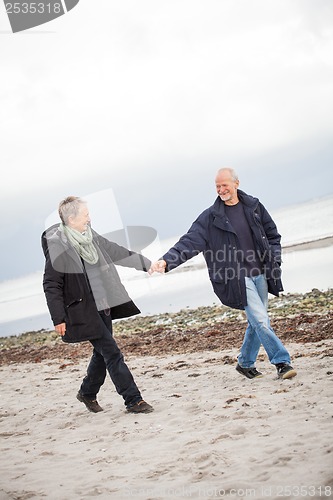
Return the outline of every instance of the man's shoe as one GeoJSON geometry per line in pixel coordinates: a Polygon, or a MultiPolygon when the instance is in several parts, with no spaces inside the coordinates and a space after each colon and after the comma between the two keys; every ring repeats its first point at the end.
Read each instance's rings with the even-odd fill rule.
{"type": "Polygon", "coordinates": [[[239,373],[250,379],[262,377],[263,376],[261,372],[257,371],[258,370],[254,367],[246,368],[241,367],[239,364],[237,364],[236,369],[239,373]]]}
{"type": "Polygon", "coordinates": [[[288,379],[293,377],[297,375],[296,369],[295,371],[293,368],[293,367],[286,363],[279,363],[275,365],[277,370],[278,377],[282,379],[288,379]]]}
{"type": "Polygon", "coordinates": [[[131,413],[149,413],[153,411],[154,411],[153,407],[147,403],[143,400],[140,401],[130,406],[127,406],[127,411],[131,413]]]}
{"type": "Polygon", "coordinates": [[[103,411],[103,409],[99,404],[96,399],[92,400],[87,398],[79,391],[76,396],[79,401],[85,404],[85,405],[89,411],[95,413],[103,411]]]}

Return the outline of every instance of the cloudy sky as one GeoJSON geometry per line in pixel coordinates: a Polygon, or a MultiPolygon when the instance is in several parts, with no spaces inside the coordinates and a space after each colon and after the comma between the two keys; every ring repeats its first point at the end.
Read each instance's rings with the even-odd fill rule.
{"type": "Polygon", "coordinates": [[[259,197],[270,211],[332,193],[333,125],[333,2],[328,0],[114,0],[81,1],[73,10],[51,22],[25,32],[12,34],[4,7],[0,5],[0,38],[1,72],[0,88],[1,222],[1,281],[42,269],[43,261],[39,239],[45,220],[61,199],[70,194],[85,196],[106,189],[113,190],[124,225],[150,225],[164,238],[183,233],[200,212],[215,200],[214,177],[219,166],[232,165],[239,172],[242,189],[259,197]]]}

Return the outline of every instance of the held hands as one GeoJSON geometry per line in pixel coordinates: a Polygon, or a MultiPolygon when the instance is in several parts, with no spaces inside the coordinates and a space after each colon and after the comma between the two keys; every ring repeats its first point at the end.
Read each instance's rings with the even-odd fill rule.
{"type": "Polygon", "coordinates": [[[155,272],[164,273],[166,268],[166,261],[162,260],[160,260],[151,264],[151,266],[149,270],[148,271],[149,275],[151,275],[155,272]]]}

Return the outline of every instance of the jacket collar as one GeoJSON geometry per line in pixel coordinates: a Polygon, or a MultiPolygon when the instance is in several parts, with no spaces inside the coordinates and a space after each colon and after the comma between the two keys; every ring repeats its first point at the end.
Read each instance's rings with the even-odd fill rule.
{"type": "MultiPolygon", "coordinates": [[[[256,198],[250,195],[239,189],[238,190],[238,196],[240,201],[246,206],[250,208],[254,208],[258,205],[259,201],[258,198],[256,198]]],[[[221,199],[218,195],[212,207],[212,214],[218,217],[225,217],[225,204],[221,199]]]]}
{"type": "Polygon", "coordinates": [[[243,191],[238,189],[238,196],[240,200],[244,205],[249,207],[250,208],[254,208],[258,205],[259,201],[258,198],[252,196],[248,194],[243,191]]]}

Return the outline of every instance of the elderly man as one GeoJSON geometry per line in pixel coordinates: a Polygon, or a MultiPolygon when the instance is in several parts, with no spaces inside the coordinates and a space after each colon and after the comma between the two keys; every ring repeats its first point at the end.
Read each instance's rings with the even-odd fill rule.
{"type": "Polygon", "coordinates": [[[123,356],[112,335],[112,319],[131,316],[140,312],[128,295],[120,280],[115,264],[147,271],[151,263],[148,259],[138,254],[105,239],[90,228],[90,218],[87,204],[78,197],[70,196],[62,201],[59,206],[60,223],[53,226],[42,234],[42,245],[46,260],[43,285],[49,311],[57,332],[65,342],[79,342],[89,340],[94,348],[87,372],[76,398],[85,405],[89,411],[96,413],[103,411],[96,398],[108,372],[118,393],[123,397],[127,410],[132,413],[149,413],[154,409],[144,401],[129,369],[124,361],[123,356]]]}
{"type": "Polygon", "coordinates": [[[262,344],[272,364],[276,366],[278,377],[284,379],[294,377],[296,372],[290,364],[290,355],[271,327],[267,310],[268,292],[278,296],[283,289],[280,277],[281,253],[280,236],[273,220],[259,200],[238,189],[239,181],[236,172],[230,168],[222,168],[217,173],[215,181],[218,196],[214,204],[199,215],[188,231],[162,258],[151,266],[150,273],[170,271],[199,253],[203,252],[214,291],[222,303],[233,308],[245,310],[248,322],[236,369],[241,374],[250,379],[262,376],[255,365],[260,346],[262,344]]]}

